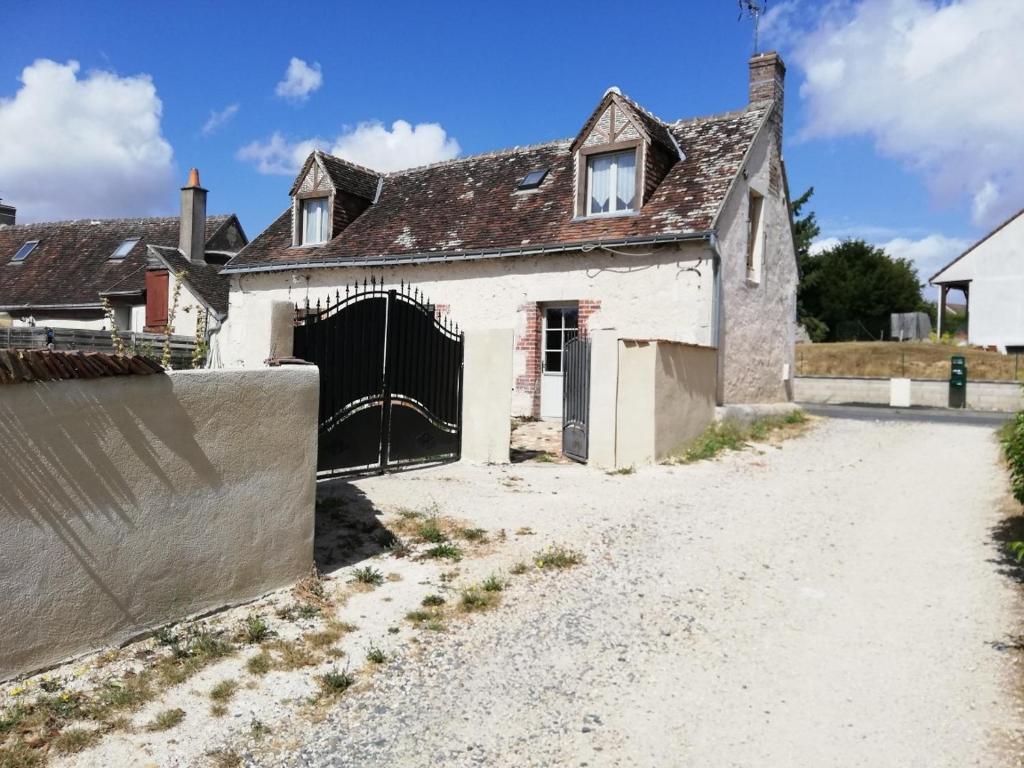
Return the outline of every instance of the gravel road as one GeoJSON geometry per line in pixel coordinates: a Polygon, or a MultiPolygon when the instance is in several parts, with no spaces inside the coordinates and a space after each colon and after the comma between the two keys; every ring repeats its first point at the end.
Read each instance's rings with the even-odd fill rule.
{"type": "Polygon", "coordinates": [[[585,467],[548,465],[448,468],[359,481],[359,488],[378,504],[435,500],[446,510],[489,528],[531,526],[538,536],[522,538],[522,552],[545,541],[560,541],[584,551],[588,561],[578,569],[517,577],[500,607],[447,634],[424,633],[422,652],[404,654],[300,737],[301,747],[262,756],[266,765],[345,766],[1020,766],[1022,731],[1017,650],[1005,646],[1020,630],[1016,584],[1000,573],[990,528],[998,522],[1005,485],[991,428],[943,424],[825,421],[803,438],[697,465],[653,468],[614,478],[585,467]]]}

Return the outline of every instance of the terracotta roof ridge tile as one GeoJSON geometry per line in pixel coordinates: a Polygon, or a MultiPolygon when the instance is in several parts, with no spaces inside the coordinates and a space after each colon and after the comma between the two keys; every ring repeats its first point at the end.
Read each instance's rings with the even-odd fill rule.
{"type": "Polygon", "coordinates": [[[769,101],[764,102],[756,102],[752,103],[746,107],[712,114],[687,118],[681,118],[666,124],[666,127],[674,128],[707,123],[716,121],[740,118],[757,111],[772,103],[769,101]]]}
{"type": "Polygon", "coordinates": [[[469,155],[462,156],[432,163],[384,173],[385,179],[444,166],[455,165],[462,163],[506,156],[529,151],[563,146],[568,147],[572,142],[573,138],[563,138],[526,145],[521,145],[469,155]]]}
{"type": "Polygon", "coordinates": [[[386,172],[379,171],[364,165],[359,164],[341,156],[336,155],[318,148],[313,151],[326,159],[340,162],[352,168],[378,177],[386,174],[386,172]]]}

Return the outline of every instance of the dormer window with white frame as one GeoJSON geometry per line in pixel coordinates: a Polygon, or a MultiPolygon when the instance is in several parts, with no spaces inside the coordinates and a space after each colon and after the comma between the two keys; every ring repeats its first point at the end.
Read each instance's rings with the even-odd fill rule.
{"type": "Polygon", "coordinates": [[[623,151],[592,154],[586,157],[586,216],[597,216],[633,212],[636,208],[637,178],[637,151],[635,147],[623,151]]]}
{"type": "Polygon", "coordinates": [[[307,245],[321,244],[327,242],[329,230],[328,197],[312,197],[301,200],[301,214],[300,245],[307,245]]]}

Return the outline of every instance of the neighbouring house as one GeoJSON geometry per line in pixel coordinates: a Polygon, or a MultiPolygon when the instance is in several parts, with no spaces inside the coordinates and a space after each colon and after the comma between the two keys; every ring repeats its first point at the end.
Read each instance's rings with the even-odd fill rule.
{"type": "Polygon", "coordinates": [[[1024,352],[1024,242],[1024,209],[1002,223],[930,278],[929,283],[939,287],[938,333],[942,334],[947,316],[949,290],[961,291],[965,299],[964,312],[968,343],[980,346],[993,346],[1004,352],[1024,352]]]}
{"type": "Polygon", "coordinates": [[[200,187],[198,173],[193,169],[187,186],[181,190],[181,213],[180,217],[91,220],[16,224],[14,207],[0,206],[0,216],[9,207],[9,224],[0,224],[0,316],[16,327],[32,325],[65,328],[106,329],[109,324],[102,305],[104,297],[112,306],[117,327],[124,331],[165,332],[178,274],[182,283],[173,325],[176,335],[194,335],[201,315],[209,328],[217,328],[226,317],[228,308],[228,280],[218,275],[218,270],[249,241],[235,214],[206,216],[206,190],[200,187]]]}
{"type": "Polygon", "coordinates": [[[225,329],[223,361],[228,365],[262,363],[244,358],[249,335],[264,332],[268,324],[254,321],[276,301],[325,305],[356,282],[373,279],[388,285],[414,284],[465,329],[514,328],[513,412],[559,419],[562,407],[563,344],[577,334],[612,328],[623,338],[668,340],[718,348],[718,403],[776,402],[789,399],[788,383],[794,352],[797,271],[782,150],[785,65],[776,53],[765,53],[749,60],[749,103],[735,112],[664,122],[613,87],[608,90],[574,137],[383,174],[316,150],[308,156],[289,191],[290,203],[280,216],[226,265],[222,273],[231,277],[231,320],[225,329]]]}

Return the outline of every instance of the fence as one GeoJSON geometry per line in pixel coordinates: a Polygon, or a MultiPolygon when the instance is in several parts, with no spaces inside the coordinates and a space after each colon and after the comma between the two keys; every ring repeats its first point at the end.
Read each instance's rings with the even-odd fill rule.
{"type": "MultiPolygon", "coordinates": [[[[110,331],[75,328],[49,328],[42,326],[0,328],[0,348],[33,349],[47,348],[48,334],[52,332],[52,341],[55,350],[77,350],[85,352],[111,352],[115,350],[110,331]]],[[[119,335],[130,353],[159,360],[161,356],[165,338],[164,334],[122,331],[119,335]]],[[[193,337],[172,335],[170,339],[171,367],[180,369],[192,367],[196,343],[193,337]]]]}

